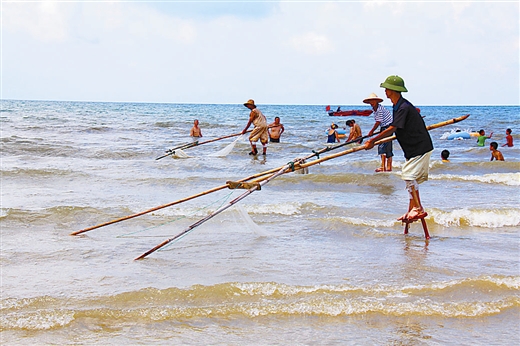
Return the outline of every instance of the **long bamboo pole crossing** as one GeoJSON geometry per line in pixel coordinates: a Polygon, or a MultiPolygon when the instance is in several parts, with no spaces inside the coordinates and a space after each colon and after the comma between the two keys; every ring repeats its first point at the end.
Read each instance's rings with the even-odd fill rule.
{"type": "MultiPolygon", "coordinates": [[[[342,156],[366,149],[363,145],[358,146],[347,150],[308,162],[305,162],[306,159],[311,158],[325,152],[330,151],[359,140],[360,138],[329,148],[325,148],[312,154],[305,158],[296,160],[289,165],[287,165],[252,175],[246,178],[238,180],[238,182],[252,182],[259,183],[271,178],[274,174],[279,175],[292,172],[296,170],[308,167],[342,156]],[[277,174],[281,171],[281,174],[277,174]]],[[[90,227],[77,231],[71,233],[70,235],[78,235],[96,229],[133,218],[147,214],[151,212],[185,202],[229,187],[230,185],[226,184],[199,193],[170,203],[165,204],[134,214],[126,216],[90,227]]],[[[463,116],[427,126],[427,131],[459,122],[464,120],[471,115],[468,114],[463,116]]],[[[373,144],[376,145],[390,141],[395,139],[395,135],[381,139],[373,144]]]]}
{"type": "MultiPolygon", "coordinates": [[[[254,186],[238,197],[213,213],[196,222],[189,226],[183,231],[173,237],[166,240],[134,259],[137,260],[141,260],[173,241],[187,234],[197,227],[243,199],[255,191],[260,189],[260,186],[266,184],[274,178],[301,168],[309,167],[319,163],[365,149],[365,145],[361,145],[336,154],[330,155],[321,159],[318,159],[308,163],[303,163],[305,159],[298,159],[280,168],[277,172],[267,176],[260,177],[255,181],[259,182],[259,186],[254,186]]],[[[439,123],[433,125],[427,126],[428,131],[443,126],[461,121],[469,117],[470,114],[439,123]]],[[[395,135],[378,140],[374,144],[374,146],[396,139],[395,135]]]]}
{"type": "MultiPolygon", "coordinates": [[[[123,221],[131,219],[140,216],[165,208],[188,201],[192,199],[206,195],[223,189],[228,187],[230,187],[226,184],[199,193],[176,201],[165,204],[137,213],[109,221],[90,227],[77,231],[71,233],[70,235],[77,235],[99,228],[123,221]]],[[[254,174],[248,177],[238,180],[238,182],[246,182],[250,180],[268,175],[278,171],[283,167],[279,167],[270,170],[254,174]]],[[[331,147],[324,148],[317,152],[310,155],[303,160],[305,160],[314,156],[319,156],[321,153],[336,149],[359,140],[360,138],[331,147]]],[[[366,138],[370,136],[366,136],[361,138],[366,138]]],[[[377,133],[372,134],[376,135],[377,133]]]]}

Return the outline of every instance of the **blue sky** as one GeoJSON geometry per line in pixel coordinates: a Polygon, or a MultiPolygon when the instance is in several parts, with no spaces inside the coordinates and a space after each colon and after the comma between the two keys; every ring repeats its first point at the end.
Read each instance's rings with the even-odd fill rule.
{"type": "Polygon", "coordinates": [[[242,103],[251,97],[259,104],[308,104],[355,105],[372,92],[384,97],[384,91],[379,86],[388,75],[402,75],[410,92],[404,95],[417,105],[518,105],[520,101],[519,78],[519,3],[515,1],[418,1],[255,1],[144,2],[134,1],[2,1],[1,95],[3,99],[195,103],[242,103]]]}

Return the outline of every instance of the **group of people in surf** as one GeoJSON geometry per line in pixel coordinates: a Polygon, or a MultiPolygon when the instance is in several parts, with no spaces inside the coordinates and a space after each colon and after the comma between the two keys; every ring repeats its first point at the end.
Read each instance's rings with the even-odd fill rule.
{"type": "MultiPolygon", "coordinates": [[[[262,155],[267,155],[267,145],[268,141],[279,144],[281,136],[285,130],[285,129],[278,116],[274,118],[274,122],[267,124],[267,119],[257,107],[252,98],[243,104],[250,110],[249,121],[241,133],[241,134],[245,134],[248,130],[252,123],[254,127],[249,136],[249,140],[251,145],[251,151],[249,155],[258,155],[257,142],[260,140],[262,147],[262,155]]],[[[196,119],[193,126],[190,131],[190,135],[194,141],[197,141],[203,135],[199,126],[199,121],[196,119]]]]}
{"type": "MultiPolygon", "coordinates": [[[[372,93],[362,101],[372,107],[375,118],[375,122],[364,145],[365,150],[371,150],[379,140],[384,140],[378,144],[378,153],[381,157],[381,164],[375,172],[384,172],[391,171],[393,154],[392,141],[384,139],[393,135],[399,143],[404,154],[405,161],[401,169],[401,177],[405,182],[409,197],[408,209],[406,213],[397,219],[407,225],[413,221],[421,220],[425,229],[425,236],[429,238],[425,224],[423,219],[428,215],[421,203],[418,185],[428,180],[430,158],[434,148],[431,137],[418,108],[403,97],[402,93],[408,91],[402,78],[396,75],[391,75],[379,86],[385,90],[386,97],[392,102],[392,113],[381,104],[383,99],[372,93]],[[380,127],[379,133],[374,132],[380,127]]],[[[273,123],[268,125],[266,118],[255,104],[254,100],[250,99],[243,105],[250,110],[249,120],[241,134],[245,134],[251,125],[255,126],[249,136],[251,147],[250,155],[258,155],[257,143],[260,139],[262,147],[262,154],[266,155],[268,139],[272,142],[279,142],[281,134],[285,131],[278,116],[273,123]]],[[[347,120],[346,125],[350,127],[350,133],[347,140],[362,145],[363,139],[360,127],[352,120],[347,120]]],[[[203,137],[196,119],[190,135],[195,138],[203,137]]],[[[333,124],[328,135],[333,143],[339,140],[336,130],[338,125],[333,124]]],[[[443,151],[442,157],[444,162],[448,161],[449,152],[443,151]]],[[[512,143],[511,132],[508,128],[508,143],[512,143]]],[[[499,159],[493,150],[492,158],[499,159]]]]}
{"type": "MultiPolygon", "coordinates": [[[[504,161],[503,154],[498,149],[498,143],[494,141],[490,143],[489,149],[491,152],[491,156],[490,161],[496,160],[499,161],[504,161]]],[[[491,132],[489,136],[486,137],[485,130],[481,129],[477,138],[477,146],[484,147],[486,139],[491,139],[494,132],[491,132]]],[[[513,147],[513,142],[512,131],[509,127],[506,131],[506,143],[501,146],[503,147],[513,147]]]]}
{"type": "MultiPolygon", "coordinates": [[[[406,184],[409,195],[408,211],[397,220],[408,223],[425,218],[427,214],[421,203],[419,193],[419,184],[428,180],[430,158],[433,151],[433,143],[419,110],[407,100],[402,97],[402,92],[407,92],[404,81],[401,77],[395,75],[387,78],[380,86],[385,89],[386,96],[393,104],[392,114],[381,103],[383,99],[373,93],[362,102],[372,105],[375,117],[375,123],[368,135],[373,136],[375,130],[380,126],[380,132],[366,141],[363,147],[367,150],[372,149],[377,141],[393,135],[394,133],[404,153],[406,161],[403,165],[401,175],[406,184]]],[[[241,134],[245,134],[251,123],[255,126],[249,137],[252,148],[251,155],[257,155],[256,142],[260,139],[265,155],[268,135],[267,130],[268,126],[265,118],[255,105],[253,100],[249,100],[243,105],[251,111],[249,121],[241,134]]],[[[381,165],[376,171],[391,171],[393,154],[391,141],[378,144],[378,153],[382,159],[381,165]]],[[[352,120],[346,123],[352,130],[347,141],[359,139],[360,145],[362,140],[361,129],[352,120]]]]}
{"type": "MultiPolygon", "coordinates": [[[[504,157],[501,151],[498,150],[499,144],[494,141],[489,144],[489,149],[491,152],[491,156],[490,161],[496,160],[497,161],[505,161],[504,157]]],[[[476,134],[477,140],[476,142],[478,147],[485,147],[485,141],[492,138],[494,132],[491,132],[487,137],[485,130],[481,128],[476,134]]],[[[502,147],[513,147],[514,145],[513,143],[512,130],[508,127],[505,132],[506,134],[505,138],[507,142],[503,144],[502,147]]],[[[448,158],[450,154],[448,150],[443,150],[441,153],[441,158],[443,162],[449,162],[448,158]]],[[[459,133],[463,131],[457,129],[455,133],[459,133]]],[[[465,138],[463,137],[457,137],[460,138],[465,138]]]]}
{"type": "MultiPolygon", "coordinates": [[[[362,101],[368,104],[372,107],[375,121],[374,125],[368,134],[368,137],[372,136],[379,127],[381,132],[387,129],[393,121],[393,116],[381,103],[383,100],[374,93],[372,93],[362,101]]],[[[392,161],[393,153],[392,140],[378,145],[378,153],[381,157],[381,165],[374,171],[379,172],[383,172],[392,171],[392,161]]],[[[355,120],[351,119],[346,121],[346,125],[351,129],[347,137],[346,142],[351,142],[357,144],[362,144],[363,140],[362,130],[355,120]],[[359,141],[355,139],[360,138],[359,141]]],[[[340,136],[337,130],[339,125],[333,123],[332,124],[327,133],[327,143],[331,143],[340,142],[340,136]]]]}

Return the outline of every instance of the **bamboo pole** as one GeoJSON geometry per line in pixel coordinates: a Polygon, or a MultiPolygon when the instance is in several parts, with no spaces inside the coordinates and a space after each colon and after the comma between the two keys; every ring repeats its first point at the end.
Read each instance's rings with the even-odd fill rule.
{"type": "MultiPolygon", "coordinates": [[[[123,221],[147,214],[151,212],[175,205],[199,197],[221,190],[228,187],[228,185],[222,185],[211,189],[185,198],[159,206],[134,214],[126,216],[103,223],[71,233],[69,235],[77,235],[99,228],[123,221]]],[[[254,174],[248,177],[238,180],[238,182],[245,182],[256,178],[265,177],[264,179],[256,180],[259,182],[267,179],[267,175],[277,172],[285,166],[281,166],[270,170],[254,174]]],[[[366,137],[358,138],[352,141],[340,144],[336,146],[324,148],[313,154],[308,156],[304,160],[320,154],[324,152],[336,149],[343,146],[368,137],[370,136],[364,136],[366,137]]],[[[253,131],[251,130],[247,132],[253,131]]],[[[372,135],[378,134],[376,133],[372,135]]]]}
{"type": "Polygon", "coordinates": [[[227,187],[227,185],[222,185],[211,189],[176,201],[158,206],[141,212],[126,216],[106,222],[90,227],[77,231],[70,233],[70,235],[77,235],[99,228],[130,219],[140,216],[168,207],[202,196],[206,195],[213,192],[223,189],[227,187]]]}
{"type": "MultiPolygon", "coordinates": [[[[296,162],[280,167],[266,171],[254,174],[248,177],[238,180],[238,182],[244,182],[248,181],[255,182],[261,182],[269,178],[274,173],[281,170],[283,167],[284,171],[283,174],[292,172],[292,171],[312,166],[328,160],[365,149],[363,145],[340,152],[323,158],[319,158],[311,162],[303,163],[303,161],[324,152],[330,151],[359,140],[359,138],[352,141],[340,144],[334,147],[321,149],[321,150],[305,158],[301,161],[295,160],[296,162]]],[[[84,229],[70,233],[70,235],[77,235],[96,229],[143,215],[168,207],[188,201],[223,189],[229,186],[226,184],[193,195],[179,200],[158,206],[138,213],[126,216],[106,222],[84,229]]],[[[429,130],[456,123],[465,120],[470,114],[428,126],[427,129],[429,130]]],[[[376,145],[395,139],[395,136],[391,136],[380,140],[374,143],[376,145]]]]}
{"type": "MultiPolygon", "coordinates": [[[[140,216],[165,208],[178,204],[200,197],[229,187],[226,184],[189,196],[169,203],[154,207],[138,213],[133,214],[109,221],[90,227],[77,231],[70,233],[70,235],[77,235],[96,229],[116,223],[134,218],[140,216]]],[[[238,180],[240,182],[245,182],[258,176],[256,173],[255,175],[245,178],[238,180]]]]}
{"type": "MultiPolygon", "coordinates": [[[[175,150],[184,149],[186,149],[208,143],[213,142],[224,139],[241,135],[243,133],[239,132],[241,133],[237,133],[229,135],[228,135],[213,139],[200,142],[196,142],[190,143],[173,148],[166,151],[166,154],[155,159],[158,160],[175,153],[175,150]]],[[[252,132],[251,131],[253,130],[249,130],[244,133],[252,132]]]]}

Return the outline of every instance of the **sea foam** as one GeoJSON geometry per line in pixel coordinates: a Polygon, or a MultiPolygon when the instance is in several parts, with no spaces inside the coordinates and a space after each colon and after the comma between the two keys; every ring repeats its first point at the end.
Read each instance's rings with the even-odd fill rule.
{"type": "Polygon", "coordinates": [[[484,227],[495,228],[520,226],[520,213],[518,209],[506,209],[480,210],[463,208],[447,212],[436,210],[429,211],[430,214],[434,219],[436,223],[447,227],[456,225],[458,226],[465,225],[477,227],[484,227]]]}
{"type": "Polygon", "coordinates": [[[428,179],[435,180],[448,180],[471,181],[493,184],[497,183],[512,186],[520,186],[520,172],[514,173],[495,173],[480,175],[466,175],[444,174],[431,174],[428,179]]]}

